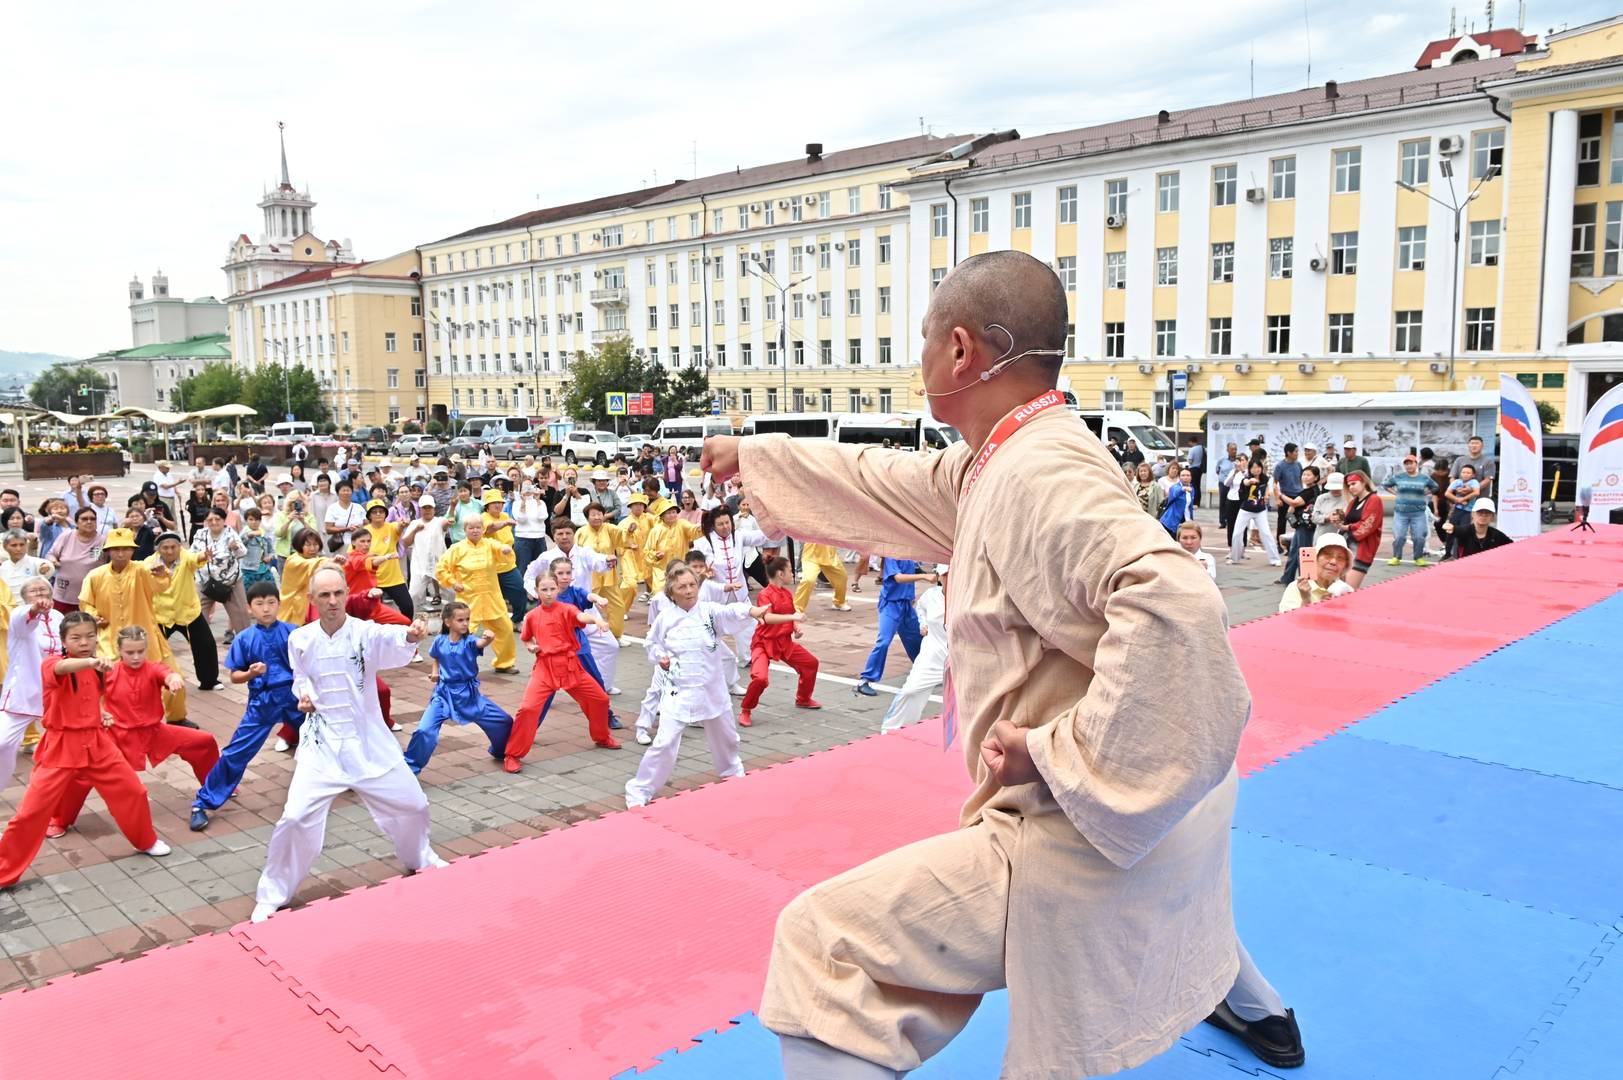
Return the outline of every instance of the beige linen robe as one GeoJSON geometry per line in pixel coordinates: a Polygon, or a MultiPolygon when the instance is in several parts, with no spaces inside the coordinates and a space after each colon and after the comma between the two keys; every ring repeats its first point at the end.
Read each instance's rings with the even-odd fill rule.
{"type": "Polygon", "coordinates": [[[780,915],[760,1018],[779,1034],[814,1038],[894,1069],[913,1069],[960,1030],[986,991],[1008,986],[1012,1013],[1003,1076],[1012,1080],[1067,1080],[1129,1068],[1159,1053],[1206,1017],[1231,988],[1238,968],[1230,901],[1229,832],[1237,781],[1233,764],[1250,697],[1226,637],[1223,604],[1211,579],[1139,506],[1110,455],[1073,415],[1060,408],[1031,419],[1003,444],[967,496],[962,489],[974,451],[964,443],[934,456],[761,436],[742,441],[741,472],[762,529],[889,555],[953,562],[947,617],[951,678],[958,702],[961,748],[977,788],[962,810],[960,830],[903,848],[807,890],[780,915]],[[1034,760],[1047,783],[1002,789],[980,761],[979,744],[997,719],[1030,729],[1034,760]]]}

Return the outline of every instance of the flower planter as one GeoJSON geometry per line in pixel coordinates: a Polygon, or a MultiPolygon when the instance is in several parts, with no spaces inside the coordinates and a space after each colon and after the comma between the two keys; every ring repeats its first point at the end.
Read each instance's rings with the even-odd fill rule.
{"type": "Polygon", "coordinates": [[[122,477],[125,473],[125,466],[122,452],[117,450],[101,451],[77,451],[25,453],[22,459],[24,480],[67,478],[72,475],[89,474],[98,477],[122,477]]]}

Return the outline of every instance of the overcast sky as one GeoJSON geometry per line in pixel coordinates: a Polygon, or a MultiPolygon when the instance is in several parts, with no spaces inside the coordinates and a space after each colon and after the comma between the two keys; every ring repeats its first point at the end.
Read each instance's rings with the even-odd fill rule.
{"type": "MultiPolygon", "coordinates": [[[[129,345],[126,281],[163,268],[176,295],[223,295],[225,250],[237,233],[259,234],[258,200],[277,174],[276,121],[285,121],[293,182],[313,192],[317,235],[351,239],[361,258],[374,258],[529,209],[691,176],[720,170],[795,157],[812,140],[831,150],[918,133],[921,121],[936,135],[1016,127],[1025,135],[1248,96],[1252,53],[1258,95],[1303,87],[1326,79],[1346,80],[1408,69],[1427,41],[1447,35],[1450,5],[1442,0],[1263,0],[1036,3],[896,0],[888,5],[830,0],[556,5],[485,0],[134,4],[85,1],[9,6],[0,171],[0,348],[82,355],[129,345]]],[[[1526,28],[1536,32],[1614,14],[1602,0],[1534,0],[1526,28]]],[[[1498,24],[1514,26],[1517,3],[1500,0],[1498,24]]],[[[1480,5],[1460,18],[1484,28],[1480,5]]]]}

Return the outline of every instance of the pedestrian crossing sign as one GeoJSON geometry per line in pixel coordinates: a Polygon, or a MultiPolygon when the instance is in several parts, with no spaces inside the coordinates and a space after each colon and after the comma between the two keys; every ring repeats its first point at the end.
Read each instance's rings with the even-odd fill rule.
{"type": "Polygon", "coordinates": [[[623,392],[610,392],[606,394],[607,404],[606,410],[608,414],[618,416],[627,415],[627,395],[623,392]]]}

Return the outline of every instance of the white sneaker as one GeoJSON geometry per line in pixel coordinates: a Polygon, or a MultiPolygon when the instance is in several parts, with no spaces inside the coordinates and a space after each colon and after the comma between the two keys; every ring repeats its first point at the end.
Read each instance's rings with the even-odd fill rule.
{"type": "Polygon", "coordinates": [[[416,870],[409,872],[414,874],[426,869],[441,868],[447,867],[449,863],[436,855],[431,853],[430,861],[416,870]]]}
{"type": "Polygon", "coordinates": [[[734,696],[742,697],[746,695],[747,691],[746,688],[739,684],[735,683],[730,688],[730,693],[734,696]]]}
{"type": "Polygon", "coordinates": [[[651,745],[653,739],[651,733],[644,728],[638,727],[635,731],[635,736],[636,742],[640,745],[646,746],[651,745]]]}
{"type": "Polygon", "coordinates": [[[256,903],[249,920],[253,923],[263,923],[278,910],[277,906],[269,903],[256,903]]]}
{"type": "Polygon", "coordinates": [[[848,603],[843,605],[832,605],[832,610],[842,612],[849,612],[854,609],[848,603]]]}
{"type": "Polygon", "coordinates": [[[419,664],[424,662],[424,657],[420,654],[414,654],[409,661],[410,664],[419,664]]]}
{"type": "Polygon", "coordinates": [[[618,696],[622,694],[621,688],[617,687],[610,687],[606,692],[611,696],[618,696]]]}
{"type": "Polygon", "coordinates": [[[280,737],[276,739],[274,746],[274,751],[280,753],[287,753],[291,748],[286,739],[280,737]]]}
{"type": "Polygon", "coordinates": [[[172,849],[168,844],[161,839],[158,839],[153,846],[142,850],[139,853],[154,857],[163,857],[169,855],[172,849]]]}
{"type": "Polygon", "coordinates": [[[396,722],[391,722],[390,727],[391,732],[400,732],[405,730],[402,725],[396,722]]]}

